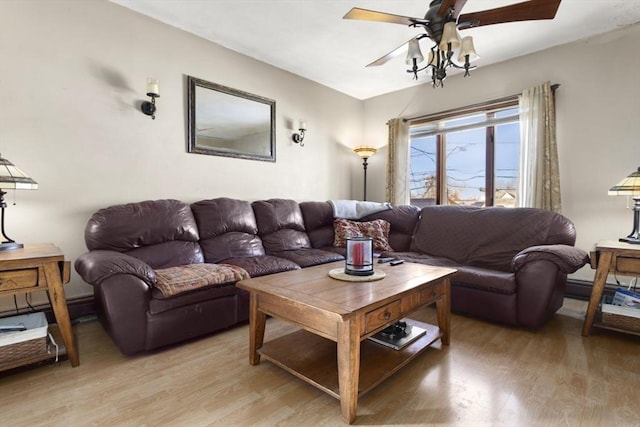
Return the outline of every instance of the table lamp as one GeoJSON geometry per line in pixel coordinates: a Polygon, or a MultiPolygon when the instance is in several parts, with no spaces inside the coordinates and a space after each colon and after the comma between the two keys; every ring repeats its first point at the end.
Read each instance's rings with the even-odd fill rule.
{"type": "Polygon", "coordinates": [[[7,205],[3,195],[7,194],[3,189],[37,189],[39,184],[15,166],[9,161],[0,155],[0,227],[2,235],[5,240],[0,243],[0,251],[22,248],[24,244],[18,243],[6,236],[4,224],[5,209],[7,205]]]}
{"type": "Polygon", "coordinates": [[[631,233],[625,238],[620,238],[619,241],[634,244],[640,244],[640,166],[637,170],[633,172],[613,187],[608,190],[608,195],[621,195],[630,196],[634,199],[633,214],[634,214],[633,229],[631,233]]]}

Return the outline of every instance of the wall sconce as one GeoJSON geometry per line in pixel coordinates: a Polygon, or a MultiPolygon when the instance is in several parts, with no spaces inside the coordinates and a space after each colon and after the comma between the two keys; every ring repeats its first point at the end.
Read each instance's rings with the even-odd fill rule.
{"type": "Polygon", "coordinates": [[[302,119],[299,123],[299,132],[297,133],[293,132],[292,138],[294,143],[299,143],[302,148],[305,144],[303,142],[306,130],[306,124],[302,119]]]}
{"type": "Polygon", "coordinates": [[[147,96],[151,97],[151,102],[147,101],[143,101],[141,107],[142,112],[146,115],[151,116],[155,121],[155,114],[156,110],[155,101],[156,98],[160,97],[159,92],[159,80],[152,78],[147,78],[147,96]]]}

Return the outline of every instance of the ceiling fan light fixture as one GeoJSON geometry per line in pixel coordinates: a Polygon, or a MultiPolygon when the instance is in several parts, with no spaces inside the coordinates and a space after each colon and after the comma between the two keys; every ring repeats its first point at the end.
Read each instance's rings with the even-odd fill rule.
{"type": "Polygon", "coordinates": [[[455,21],[449,21],[444,26],[442,37],[439,46],[440,50],[447,52],[449,45],[452,51],[460,47],[460,38],[457,30],[455,21]]]}
{"type": "Polygon", "coordinates": [[[472,37],[460,38],[458,29],[465,30],[471,28],[511,22],[544,20],[554,18],[562,0],[533,0],[523,1],[511,5],[462,14],[460,13],[468,0],[432,0],[424,18],[415,18],[358,8],[354,8],[343,17],[347,19],[357,19],[407,25],[411,28],[420,28],[425,31],[367,66],[381,65],[407,50],[406,62],[411,68],[406,71],[418,79],[418,73],[424,71],[431,75],[432,87],[442,87],[449,68],[463,70],[465,77],[470,75],[470,70],[477,68],[469,63],[479,58],[472,37]],[[428,38],[433,42],[426,65],[417,65],[425,60],[418,43],[421,38],[428,38]]]}
{"type": "Polygon", "coordinates": [[[458,62],[462,63],[466,63],[466,56],[468,56],[468,62],[471,62],[479,58],[479,56],[475,50],[472,36],[467,36],[462,39],[460,53],[458,58],[458,62]]]}
{"type": "Polygon", "coordinates": [[[406,59],[406,64],[411,65],[413,64],[413,60],[415,59],[417,64],[424,61],[424,57],[420,49],[419,43],[417,39],[412,39],[408,45],[408,51],[406,59]]]}

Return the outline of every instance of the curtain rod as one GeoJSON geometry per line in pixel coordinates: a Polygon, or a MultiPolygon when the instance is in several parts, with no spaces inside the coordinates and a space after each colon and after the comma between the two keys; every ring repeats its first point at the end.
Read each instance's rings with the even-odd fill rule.
{"type": "MultiPolygon", "coordinates": [[[[425,118],[431,116],[435,114],[446,114],[450,112],[454,112],[461,109],[471,109],[497,103],[508,101],[513,99],[520,94],[516,94],[514,95],[508,96],[474,104],[441,112],[431,114],[416,116],[415,117],[403,118],[403,122],[411,121],[425,118]]],[[[560,86],[560,84],[552,84],[551,88],[554,93],[560,86]]]]}

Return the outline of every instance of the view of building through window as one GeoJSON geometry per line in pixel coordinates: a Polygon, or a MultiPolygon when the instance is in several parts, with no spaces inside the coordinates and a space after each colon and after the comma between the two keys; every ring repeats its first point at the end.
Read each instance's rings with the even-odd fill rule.
{"type": "Polygon", "coordinates": [[[517,203],[517,185],[520,149],[520,139],[518,107],[511,107],[497,111],[486,111],[462,117],[450,117],[436,122],[424,123],[411,127],[410,187],[411,203],[420,207],[435,204],[515,207],[517,203]]]}

